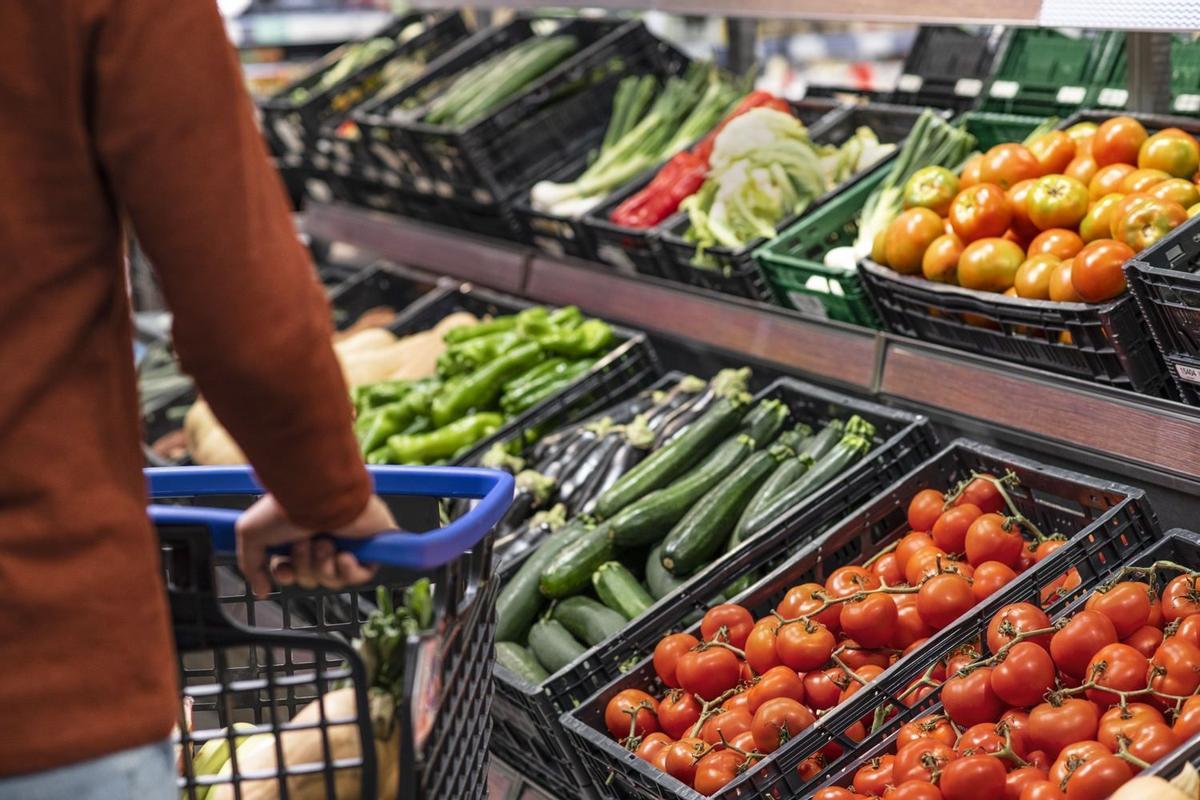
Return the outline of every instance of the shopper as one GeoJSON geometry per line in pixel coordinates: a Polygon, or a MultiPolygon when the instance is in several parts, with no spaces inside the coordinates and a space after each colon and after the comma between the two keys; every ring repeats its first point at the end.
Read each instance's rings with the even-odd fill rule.
{"type": "Polygon", "coordinates": [[[241,564],[260,592],[270,584],[262,550],[266,544],[293,542],[293,564],[278,571],[280,580],[335,586],[368,578],[367,569],[307,540],[320,529],[361,537],[394,525],[371,489],[352,436],[349,399],[330,345],[329,313],[320,287],[291,226],[282,186],[267,162],[236,58],[213,0],[58,0],[0,3],[0,443],[0,800],[169,800],[177,797],[169,735],[178,711],[177,676],[155,535],[145,517],[137,393],[132,359],[130,312],[122,254],[122,220],[128,218],[157,270],[175,318],[174,339],[181,360],[272,494],[249,511],[239,529],[241,564]]]}

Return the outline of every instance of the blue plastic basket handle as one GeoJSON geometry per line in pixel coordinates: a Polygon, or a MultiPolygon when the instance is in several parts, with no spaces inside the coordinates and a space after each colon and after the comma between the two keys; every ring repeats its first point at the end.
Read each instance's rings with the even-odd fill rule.
{"type": "MultiPolygon", "coordinates": [[[[514,479],[509,473],[479,468],[455,467],[407,467],[369,466],[378,495],[391,495],[472,498],[480,500],[468,513],[442,528],[422,533],[395,531],[382,533],[368,540],[334,539],[337,549],[354,554],[361,562],[414,570],[429,570],[441,566],[474,547],[501,519],[514,498],[514,479]]],[[[262,490],[248,467],[175,467],[145,469],[150,498],[262,494],[262,490]]],[[[235,525],[242,511],[191,506],[151,505],[149,511],[152,521],[164,525],[206,525],[212,533],[214,551],[221,553],[234,553],[236,544],[235,525]]]]}

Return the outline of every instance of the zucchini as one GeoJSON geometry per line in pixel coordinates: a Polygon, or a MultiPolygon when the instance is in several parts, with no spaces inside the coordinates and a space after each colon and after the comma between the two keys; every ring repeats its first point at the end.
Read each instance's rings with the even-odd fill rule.
{"type": "Polygon", "coordinates": [[[665,569],[661,562],[662,545],[660,544],[651,550],[648,556],[645,569],[646,584],[655,600],[659,600],[673,592],[685,582],[686,578],[677,578],[665,569]]]}
{"type": "Polygon", "coordinates": [[[822,459],[838,442],[844,434],[844,423],[840,420],[834,419],[809,442],[805,450],[799,454],[808,455],[814,463],[822,459]]]}
{"type": "Polygon", "coordinates": [[[812,460],[805,454],[785,461],[776,468],[754,495],[746,507],[732,533],[726,547],[727,552],[736,548],[745,538],[749,523],[781,492],[800,478],[812,465],[812,460]]]}
{"type": "Polygon", "coordinates": [[[793,451],[783,446],[774,446],[768,450],[756,452],[692,507],[684,517],[669,533],[663,543],[662,565],[675,576],[691,574],[716,553],[727,540],[752,496],[782,461],[791,456],[793,451]]]}
{"type": "Polygon", "coordinates": [[[620,562],[611,561],[603,564],[593,573],[592,582],[598,596],[605,606],[623,615],[628,621],[640,615],[652,605],[654,600],[642,585],[636,580],[631,572],[620,562]]]}
{"type": "Polygon", "coordinates": [[[609,522],[614,541],[618,546],[629,547],[644,545],[661,540],[700,498],[755,450],[755,441],[744,434],[737,434],[715,448],[706,460],[686,475],[664,488],[653,491],[618,512],[609,522]]]}
{"type": "Polygon", "coordinates": [[[610,559],[613,551],[613,543],[608,525],[601,524],[576,539],[555,554],[541,571],[538,585],[542,595],[552,598],[561,598],[578,593],[587,586],[594,571],[602,564],[610,559]]]}
{"type": "Polygon", "coordinates": [[[622,630],[627,621],[623,615],[588,597],[578,595],[566,599],[556,604],[552,616],[575,637],[590,646],[596,646],[622,630]]]}
{"type": "Polygon", "coordinates": [[[752,571],[747,573],[727,586],[720,596],[723,601],[731,601],[748,588],[752,584],[756,577],[755,573],[752,571]]]}
{"type": "Polygon", "coordinates": [[[597,504],[597,512],[602,519],[610,518],[619,511],[649,493],[668,484],[695,464],[723,438],[733,431],[743,415],[745,404],[738,398],[718,400],[701,418],[686,429],[675,439],[649,456],[620,479],[602,495],[597,504]]]}
{"type": "Polygon", "coordinates": [[[561,623],[554,619],[543,619],[536,622],[529,631],[530,650],[536,659],[548,673],[554,674],[585,653],[586,649],[561,623]]]}
{"type": "Polygon", "coordinates": [[[775,443],[787,446],[797,453],[801,452],[803,448],[807,446],[808,441],[812,436],[812,431],[810,427],[804,423],[800,423],[791,429],[780,434],[775,443]]]}
{"type": "Polygon", "coordinates": [[[825,456],[817,462],[798,480],[782,491],[752,518],[748,520],[742,536],[749,538],[763,530],[780,517],[835,478],[853,463],[861,458],[871,447],[871,441],[856,434],[846,434],[825,456]]]}
{"type": "Polygon", "coordinates": [[[497,602],[497,617],[496,636],[498,641],[524,641],[525,634],[543,604],[543,597],[539,590],[539,581],[542,571],[561,550],[579,537],[591,530],[592,524],[587,517],[577,517],[547,538],[525,561],[500,592],[497,602]]]}
{"type": "Polygon", "coordinates": [[[743,419],[740,431],[747,434],[761,446],[769,446],[779,434],[783,427],[789,413],[787,406],[782,401],[775,399],[768,399],[757,404],[743,419]]]}
{"type": "Polygon", "coordinates": [[[496,657],[498,663],[534,685],[539,685],[548,678],[549,674],[533,654],[527,649],[516,643],[502,641],[496,643],[496,657]]]}

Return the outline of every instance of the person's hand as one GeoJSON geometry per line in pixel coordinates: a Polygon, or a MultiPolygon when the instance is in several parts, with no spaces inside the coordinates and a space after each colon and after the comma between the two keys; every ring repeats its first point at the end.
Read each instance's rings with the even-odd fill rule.
{"type": "Polygon", "coordinates": [[[365,508],[352,523],[335,531],[321,532],[304,529],[290,522],[273,496],[267,494],[249,508],[237,521],[237,554],[239,566],[255,594],[260,597],[270,593],[272,580],[281,585],[295,584],[307,589],[322,587],[335,590],[369,581],[375,572],[375,568],[361,565],[352,554],[337,552],[332,542],[326,538],[314,540],[314,536],[324,532],[342,538],[367,538],[385,531],[395,530],[397,526],[386,504],[377,496],[373,495],[365,508]],[[273,556],[268,560],[267,547],[291,543],[291,557],[273,556]]]}

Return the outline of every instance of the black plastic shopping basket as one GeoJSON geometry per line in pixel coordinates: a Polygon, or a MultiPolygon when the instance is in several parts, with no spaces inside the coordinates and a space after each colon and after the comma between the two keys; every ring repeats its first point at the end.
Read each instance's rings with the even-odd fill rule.
{"type": "Polygon", "coordinates": [[[372,585],[348,591],[310,590],[291,587],[255,599],[234,562],[235,524],[241,508],[262,491],[247,468],[174,468],[145,470],[152,499],[150,514],[159,531],[181,675],[181,714],[176,738],[181,798],[188,800],[307,800],[481,798],[485,797],[497,581],[491,579],[491,532],[513,499],[513,478],[506,473],[472,468],[371,467],[376,489],[410,529],[431,528],[425,533],[390,532],[362,541],[337,540],[336,547],[380,568],[372,585]],[[428,501],[413,507],[416,497],[479,499],[466,514],[438,528],[438,507],[428,501]],[[355,647],[361,637],[376,643],[365,652],[355,647]],[[411,517],[423,510],[425,523],[414,525],[411,517]],[[197,507],[198,498],[221,508],[197,507]]]}

